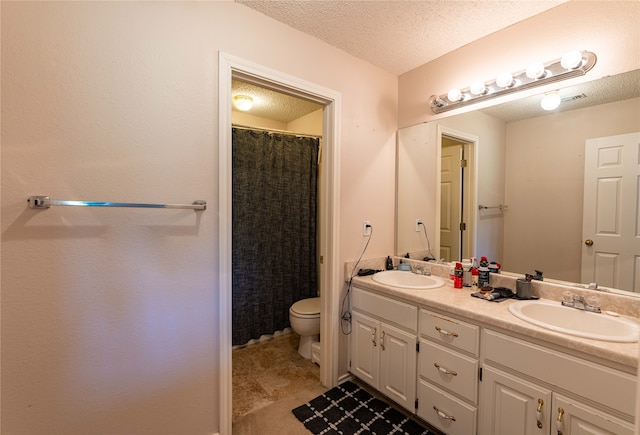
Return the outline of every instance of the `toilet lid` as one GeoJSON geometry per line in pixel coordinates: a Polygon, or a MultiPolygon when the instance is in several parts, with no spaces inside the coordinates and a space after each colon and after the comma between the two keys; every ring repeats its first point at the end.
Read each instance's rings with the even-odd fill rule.
{"type": "Polygon", "coordinates": [[[319,296],[314,298],[310,298],[301,300],[296,302],[291,306],[291,310],[297,313],[307,315],[312,315],[320,313],[320,300],[319,296]]]}

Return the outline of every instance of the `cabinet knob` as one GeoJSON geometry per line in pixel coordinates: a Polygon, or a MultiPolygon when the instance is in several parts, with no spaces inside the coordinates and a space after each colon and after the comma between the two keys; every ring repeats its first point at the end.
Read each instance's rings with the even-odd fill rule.
{"type": "Polygon", "coordinates": [[[384,351],[385,350],[384,341],[385,335],[385,331],[383,330],[382,332],[380,344],[381,345],[381,349],[384,351]]]}
{"type": "Polygon", "coordinates": [[[374,327],[371,334],[371,339],[374,347],[377,346],[376,339],[376,337],[377,329],[374,327]]]}

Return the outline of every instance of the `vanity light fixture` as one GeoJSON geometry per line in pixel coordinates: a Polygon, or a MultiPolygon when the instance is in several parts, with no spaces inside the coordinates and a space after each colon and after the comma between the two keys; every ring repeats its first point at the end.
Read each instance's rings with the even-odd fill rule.
{"type": "Polygon", "coordinates": [[[237,95],[233,97],[233,103],[236,108],[241,111],[247,111],[251,109],[253,105],[253,98],[249,96],[245,95],[237,95]]]}
{"type": "Polygon", "coordinates": [[[536,62],[531,64],[524,70],[513,74],[506,72],[500,73],[494,81],[477,81],[465,89],[453,88],[447,94],[437,95],[432,95],[429,100],[429,104],[433,113],[439,113],[455,109],[503,95],[544,85],[584,75],[596,65],[597,57],[593,52],[573,50],[564,54],[561,59],[546,63],[536,62]]]}

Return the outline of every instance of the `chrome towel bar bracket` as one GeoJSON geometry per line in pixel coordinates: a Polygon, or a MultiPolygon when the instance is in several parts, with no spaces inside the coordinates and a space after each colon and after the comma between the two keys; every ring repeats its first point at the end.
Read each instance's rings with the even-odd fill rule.
{"type": "Polygon", "coordinates": [[[206,201],[202,200],[197,200],[190,204],[161,204],[110,202],[88,201],[64,200],[53,200],[46,196],[29,196],[28,201],[29,207],[33,209],[47,209],[53,206],[70,206],[93,207],[113,207],[136,208],[153,208],[176,209],[206,210],[206,201]]]}

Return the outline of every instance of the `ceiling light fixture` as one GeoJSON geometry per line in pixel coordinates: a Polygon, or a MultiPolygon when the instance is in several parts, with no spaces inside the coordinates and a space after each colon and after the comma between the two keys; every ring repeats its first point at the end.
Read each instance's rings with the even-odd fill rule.
{"type": "Polygon", "coordinates": [[[596,64],[597,59],[595,54],[591,52],[574,50],[566,53],[562,58],[545,64],[539,62],[530,64],[525,70],[512,74],[507,72],[499,74],[494,81],[486,82],[480,81],[474,82],[469,88],[463,89],[453,88],[447,94],[438,95],[432,95],[428,101],[433,113],[439,113],[455,109],[503,95],[544,85],[584,75],[596,64]]]}
{"type": "Polygon", "coordinates": [[[558,92],[551,92],[546,94],[545,94],[541,101],[541,105],[542,109],[546,111],[550,111],[556,109],[560,104],[562,99],[558,92]]]}
{"type": "Polygon", "coordinates": [[[233,97],[233,103],[236,108],[241,111],[247,111],[251,109],[253,105],[253,98],[249,96],[245,95],[237,95],[233,97]]]}

